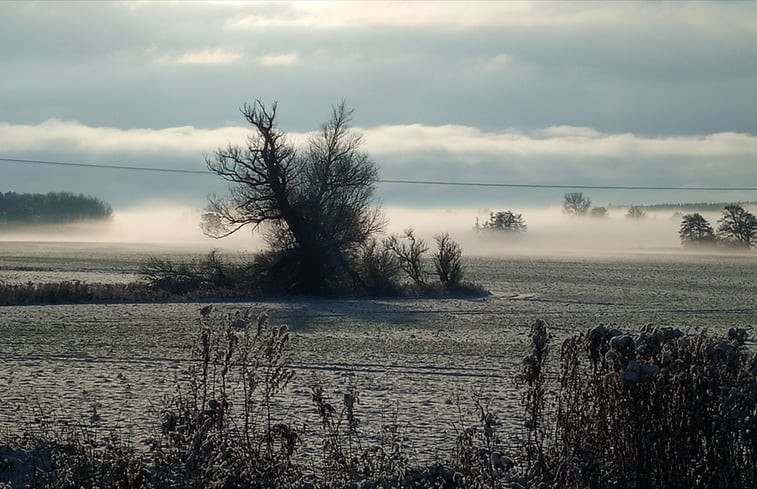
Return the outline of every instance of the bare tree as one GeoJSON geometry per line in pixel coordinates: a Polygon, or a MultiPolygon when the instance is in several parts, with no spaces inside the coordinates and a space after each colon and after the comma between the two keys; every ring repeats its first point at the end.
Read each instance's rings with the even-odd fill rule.
{"type": "Polygon", "coordinates": [[[352,262],[357,251],[384,223],[381,212],[374,204],[373,195],[378,173],[375,164],[359,150],[362,137],[349,129],[352,112],[343,102],[333,108],[330,120],[309,140],[305,149],[299,153],[277,125],[277,103],[267,107],[260,100],[252,104],[244,104],[241,112],[254,131],[244,147],[230,145],[205,160],[208,168],[230,183],[229,195],[225,197],[211,197],[208,211],[203,217],[203,231],[216,238],[227,236],[248,225],[263,231],[273,253],[263,272],[274,276],[287,291],[303,293],[325,293],[362,288],[362,281],[352,262]]]}
{"type": "Polygon", "coordinates": [[[718,223],[717,236],[724,242],[736,247],[743,248],[751,248],[757,240],[757,218],[738,204],[730,204],[725,206],[722,212],[722,217],[716,222],[718,223]]]}
{"type": "Polygon", "coordinates": [[[404,236],[391,235],[384,243],[385,248],[392,251],[398,258],[400,266],[417,286],[423,288],[427,287],[427,273],[424,266],[423,257],[429,248],[423,239],[417,238],[416,239],[413,228],[409,228],[404,231],[404,236]]]}
{"type": "Polygon", "coordinates": [[[586,215],[591,205],[591,200],[588,196],[584,196],[583,192],[571,192],[564,195],[563,210],[568,214],[577,216],[582,215],[586,215]]]}
{"type": "Polygon", "coordinates": [[[590,213],[591,217],[602,218],[603,218],[607,217],[608,213],[608,211],[606,207],[601,206],[599,207],[595,207],[590,210],[590,213]]]}
{"type": "Polygon", "coordinates": [[[626,217],[630,219],[644,219],[647,215],[643,208],[639,206],[632,205],[628,209],[627,214],[626,212],[626,217]]]}
{"type": "Polygon", "coordinates": [[[683,215],[679,233],[682,245],[687,247],[713,245],[716,240],[713,229],[709,222],[699,213],[683,215]]]}
{"type": "Polygon", "coordinates": [[[462,249],[459,244],[452,240],[448,233],[444,233],[434,237],[437,244],[437,252],[432,260],[434,264],[436,273],[444,286],[448,289],[453,289],[460,286],[463,277],[462,256],[462,249]]]}

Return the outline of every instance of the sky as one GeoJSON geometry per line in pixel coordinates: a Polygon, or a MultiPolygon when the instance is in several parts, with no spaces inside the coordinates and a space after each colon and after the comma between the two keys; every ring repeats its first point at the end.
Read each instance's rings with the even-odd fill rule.
{"type": "MultiPolygon", "coordinates": [[[[355,111],[352,125],[364,135],[364,149],[378,165],[380,178],[521,184],[600,186],[757,187],[757,2],[433,2],[0,2],[0,158],[6,158],[196,170],[205,170],[204,156],[228,144],[244,144],[248,131],[238,107],[255,100],[279,103],[280,126],[299,145],[329,117],[331,105],[345,100],[355,111]]],[[[0,161],[0,191],[35,192],[62,191],[81,192],[111,202],[117,211],[164,201],[202,208],[210,193],[224,194],[225,184],[215,176],[67,167],[0,161]]],[[[386,207],[512,209],[560,205],[565,189],[451,187],[378,183],[377,198],[386,207]]],[[[683,202],[757,200],[756,191],[618,191],[586,189],[596,205],[683,202]]]]}

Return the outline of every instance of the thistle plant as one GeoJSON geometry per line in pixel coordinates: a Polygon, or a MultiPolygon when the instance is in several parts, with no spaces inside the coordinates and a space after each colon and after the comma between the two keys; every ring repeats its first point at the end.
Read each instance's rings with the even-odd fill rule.
{"type": "Polygon", "coordinates": [[[560,440],[557,472],[553,480],[558,487],[679,488],[690,487],[750,487],[757,476],[757,462],[755,406],[757,400],[756,357],[747,353],[745,330],[732,328],[724,340],[703,333],[690,337],[675,328],[646,325],[638,336],[624,334],[620,330],[599,325],[586,333],[566,339],[561,352],[562,372],[560,379],[557,425],[560,440]]]}
{"type": "Polygon", "coordinates": [[[530,343],[530,354],[523,358],[522,369],[516,380],[523,385],[522,400],[526,417],[523,422],[526,432],[525,456],[526,472],[526,482],[528,483],[532,475],[538,473],[543,474],[547,472],[545,439],[546,435],[546,427],[544,418],[545,398],[545,376],[549,337],[544,320],[538,319],[531,326],[529,335],[530,343]]]}

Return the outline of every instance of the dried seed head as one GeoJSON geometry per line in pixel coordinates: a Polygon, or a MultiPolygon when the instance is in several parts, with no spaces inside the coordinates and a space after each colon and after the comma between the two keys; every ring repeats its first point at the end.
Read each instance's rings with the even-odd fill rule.
{"type": "Polygon", "coordinates": [[[600,323],[600,324],[593,328],[588,331],[588,338],[593,342],[598,342],[602,340],[607,333],[607,329],[604,324],[600,323]]]}
{"type": "Polygon", "coordinates": [[[258,328],[260,328],[265,325],[268,321],[269,317],[267,311],[266,313],[265,311],[258,315],[257,320],[257,324],[258,328]]]}
{"type": "Polygon", "coordinates": [[[613,364],[619,361],[621,357],[620,356],[618,352],[614,350],[608,350],[605,354],[605,360],[609,363],[613,363],[613,364]]]}
{"type": "Polygon", "coordinates": [[[236,317],[232,323],[232,327],[237,328],[246,328],[249,322],[241,317],[236,317]]]}
{"type": "Polygon", "coordinates": [[[615,350],[621,353],[627,354],[633,351],[635,346],[634,338],[629,335],[622,335],[613,337],[610,341],[610,347],[615,350]]]}

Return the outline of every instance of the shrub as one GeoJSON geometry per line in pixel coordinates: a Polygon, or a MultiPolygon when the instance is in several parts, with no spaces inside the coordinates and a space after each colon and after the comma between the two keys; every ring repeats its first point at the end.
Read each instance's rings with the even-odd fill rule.
{"type": "Polygon", "coordinates": [[[427,273],[423,261],[424,255],[429,249],[424,240],[415,237],[413,228],[409,228],[404,231],[404,236],[391,235],[384,243],[384,247],[394,253],[398,260],[400,268],[405,271],[408,276],[417,287],[422,290],[427,288],[427,273]]]}
{"type": "Polygon", "coordinates": [[[445,233],[434,237],[437,244],[437,252],[432,259],[435,267],[435,270],[441,282],[448,290],[460,287],[463,278],[462,255],[462,250],[460,246],[452,240],[448,233],[445,233]]]}
{"type": "Polygon", "coordinates": [[[172,295],[181,295],[204,290],[234,290],[238,293],[249,294],[259,288],[255,280],[256,275],[253,271],[254,266],[246,264],[233,264],[222,259],[215,249],[202,259],[176,263],[167,259],[151,258],[143,263],[140,269],[140,273],[149,286],[154,289],[172,295]]]}
{"type": "Polygon", "coordinates": [[[148,474],[142,458],[127,440],[99,426],[95,403],[92,414],[86,422],[57,425],[39,407],[31,407],[31,421],[27,421],[26,431],[16,439],[6,437],[0,446],[0,488],[27,487],[57,489],[93,488],[98,487],[131,488],[144,487],[149,483],[148,474]]]}
{"type": "Polygon", "coordinates": [[[557,430],[559,441],[552,465],[556,487],[618,487],[627,488],[750,487],[757,476],[755,433],[757,421],[754,416],[757,393],[757,357],[750,356],[744,344],[745,330],[732,329],[725,340],[702,334],[690,337],[675,329],[646,326],[636,338],[600,324],[585,334],[571,337],[563,343],[561,354],[562,370],[560,378],[557,414],[557,430]]]}
{"type": "Polygon", "coordinates": [[[35,425],[26,432],[38,434],[16,442],[27,456],[27,481],[34,487],[56,488],[105,487],[168,489],[218,487],[299,487],[301,472],[294,455],[301,443],[300,430],[276,411],[274,406],[294,375],[285,353],[289,338],[287,326],[269,326],[265,314],[253,319],[247,310],[227,318],[225,327],[216,327],[210,307],[202,311],[200,331],[192,346],[191,362],[185,381],[177,380],[176,394],[167,400],[160,413],[160,428],[150,438],[147,453],[139,453],[114,436],[100,436],[94,415],[92,425],[55,431],[44,415],[38,414],[33,417],[35,425]]]}
{"type": "Polygon", "coordinates": [[[526,430],[527,436],[524,448],[526,468],[526,475],[529,476],[534,473],[544,475],[548,470],[547,466],[546,423],[544,414],[546,393],[545,388],[549,336],[546,324],[543,320],[537,320],[532,325],[529,334],[531,353],[522,360],[522,372],[515,379],[525,387],[522,393],[522,402],[525,412],[524,426],[526,430]]]}
{"type": "Polygon", "coordinates": [[[626,214],[626,218],[639,220],[640,219],[646,219],[647,215],[646,211],[640,206],[631,205],[628,209],[626,214]]]}
{"type": "Polygon", "coordinates": [[[165,294],[159,291],[151,290],[139,283],[119,284],[111,284],[89,283],[78,281],[65,281],[54,283],[35,283],[29,282],[22,284],[0,284],[0,305],[17,305],[79,303],[109,301],[145,301],[165,298],[165,294]]]}
{"type": "Polygon", "coordinates": [[[386,246],[374,239],[366,243],[360,251],[360,255],[358,261],[358,272],[364,282],[367,294],[382,296],[387,295],[399,295],[400,288],[397,282],[397,277],[401,269],[399,260],[395,253],[386,246]]]}

